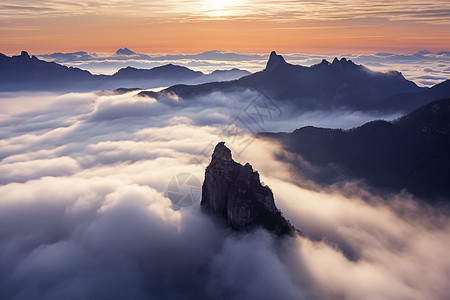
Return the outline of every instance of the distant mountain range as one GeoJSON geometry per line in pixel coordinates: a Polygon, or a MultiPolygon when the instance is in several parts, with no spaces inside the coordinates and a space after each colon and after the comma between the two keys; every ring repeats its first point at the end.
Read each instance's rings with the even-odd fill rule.
{"type": "MultiPolygon", "coordinates": [[[[52,91],[89,91],[101,89],[132,88],[140,88],[145,89],[165,86],[169,86],[179,83],[186,83],[195,84],[207,82],[236,79],[251,73],[238,69],[226,70],[220,70],[207,74],[189,69],[185,67],[170,64],[150,69],[125,68],[112,75],[94,75],[87,71],[77,68],[64,66],[53,62],[47,62],[39,59],[35,56],[30,56],[27,52],[23,51],[21,55],[9,57],[0,53],[0,91],[16,91],[29,90],[52,91]]],[[[131,50],[125,48],[117,50],[122,55],[133,55],[131,50]]]]}
{"type": "Polygon", "coordinates": [[[262,54],[247,54],[224,51],[217,50],[207,51],[195,54],[178,54],[156,55],[151,57],[145,54],[136,52],[126,47],[117,50],[113,55],[109,54],[93,53],[81,51],[66,53],[57,52],[57,53],[38,55],[38,58],[62,63],[86,61],[97,61],[117,59],[117,60],[133,58],[146,60],[159,61],[186,60],[186,59],[193,60],[204,60],[231,61],[254,61],[265,60],[266,56],[262,54]]]}
{"type": "Polygon", "coordinates": [[[434,101],[393,122],[381,121],[373,121],[356,128],[348,130],[316,128],[310,126],[298,129],[291,133],[265,133],[260,136],[279,141],[291,152],[301,155],[312,167],[286,156],[281,157],[296,166],[299,172],[321,184],[330,184],[349,179],[362,179],[372,186],[390,191],[398,192],[404,189],[418,196],[433,200],[450,200],[450,98],[434,101]]]}
{"type": "MultiPolygon", "coordinates": [[[[325,60],[318,64],[308,67],[287,63],[283,57],[272,52],[264,70],[253,74],[239,69],[219,70],[207,74],[184,67],[170,64],[149,69],[139,69],[131,67],[124,68],[112,75],[94,75],[87,71],[41,60],[24,51],[18,56],[9,57],[0,53],[0,91],[40,90],[45,91],[88,91],[105,89],[132,88],[149,89],[170,86],[158,93],[142,91],[139,95],[152,97],[159,100],[174,99],[168,95],[176,94],[179,99],[190,100],[200,95],[205,95],[215,92],[232,93],[247,90],[263,92],[279,104],[287,104],[293,111],[322,110],[351,110],[371,112],[408,112],[435,99],[450,96],[450,79],[430,88],[419,87],[413,82],[405,79],[400,72],[392,71],[385,73],[375,72],[344,58],[340,59],[335,58],[331,63],[325,60]]],[[[117,50],[116,55],[123,57],[137,55],[127,48],[117,50]]]]}
{"type": "Polygon", "coordinates": [[[334,109],[368,111],[396,111],[407,112],[438,97],[450,96],[450,87],[449,80],[430,89],[419,87],[413,82],[405,79],[400,72],[392,71],[385,73],[372,71],[361,65],[357,65],[349,60],[335,58],[331,63],[325,60],[318,64],[310,67],[288,64],[282,56],[272,52],[264,70],[229,82],[213,82],[197,85],[175,85],[156,94],[143,92],[140,94],[163,99],[169,94],[176,94],[179,98],[190,99],[214,92],[239,92],[249,89],[263,92],[274,100],[280,103],[289,103],[294,109],[305,110],[330,110],[334,109]]]}
{"type": "MultiPolygon", "coordinates": [[[[189,62],[189,67],[216,69],[244,68],[252,72],[260,71],[267,61],[268,55],[259,53],[240,53],[217,50],[207,51],[193,54],[185,53],[161,54],[148,55],[134,51],[128,48],[122,48],[113,53],[101,53],[81,51],[64,53],[40,54],[36,56],[40,59],[77,67],[99,74],[105,73],[110,74],[112,70],[116,70],[130,66],[143,69],[148,69],[155,66],[155,63],[171,63],[179,65],[185,65],[189,62]]],[[[449,79],[450,73],[448,66],[450,62],[450,52],[444,51],[434,53],[424,50],[413,53],[386,53],[330,55],[299,53],[284,54],[284,58],[291,63],[307,65],[319,64],[324,58],[330,61],[336,56],[350,58],[353,62],[372,68],[388,70],[394,66],[398,70],[402,70],[405,77],[420,85],[429,87],[449,79]]]]}
{"type": "MultiPolygon", "coordinates": [[[[175,54],[164,54],[151,56],[137,52],[125,47],[117,50],[114,54],[89,52],[83,51],[64,53],[59,52],[55,53],[38,55],[38,58],[57,62],[92,61],[96,61],[127,58],[127,56],[134,56],[140,59],[147,59],[155,61],[187,60],[200,60],[205,61],[209,60],[218,61],[238,61],[242,62],[266,60],[267,56],[263,54],[254,54],[232,52],[228,51],[216,50],[205,51],[200,53],[190,54],[183,53],[175,54]]],[[[400,62],[422,62],[444,57],[450,57],[450,51],[442,51],[434,53],[426,50],[422,50],[414,53],[404,54],[386,53],[364,54],[356,54],[350,55],[355,59],[364,64],[385,63],[394,64],[400,62]]],[[[315,54],[309,54],[295,53],[293,54],[286,54],[285,57],[290,60],[299,60],[297,59],[312,61],[318,59],[319,55],[315,54]]]]}

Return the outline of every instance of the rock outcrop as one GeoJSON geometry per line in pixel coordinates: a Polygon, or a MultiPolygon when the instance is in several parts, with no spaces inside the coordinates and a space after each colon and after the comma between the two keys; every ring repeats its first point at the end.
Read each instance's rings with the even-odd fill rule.
{"type": "Polygon", "coordinates": [[[208,213],[222,217],[227,220],[230,227],[237,230],[243,230],[252,228],[256,226],[261,226],[279,235],[291,234],[296,230],[282,215],[275,205],[273,194],[270,188],[261,184],[258,172],[255,172],[249,162],[243,166],[232,159],[231,151],[225,145],[223,141],[216,145],[211,162],[206,169],[204,182],[202,188],[202,196],[201,207],[208,213]]]}
{"type": "Polygon", "coordinates": [[[284,66],[288,66],[289,65],[285,60],[283,56],[279,55],[274,51],[272,51],[269,57],[269,59],[266,65],[265,71],[268,72],[284,66]]]}

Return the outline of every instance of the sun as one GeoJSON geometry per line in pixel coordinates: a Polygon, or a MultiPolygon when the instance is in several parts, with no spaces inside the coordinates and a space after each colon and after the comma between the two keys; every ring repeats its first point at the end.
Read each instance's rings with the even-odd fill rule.
{"type": "Polygon", "coordinates": [[[229,0],[225,1],[215,0],[205,0],[203,3],[203,11],[207,16],[214,17],[223,17],[239,15],[241,12],[242,5],[245,0],[229,0]]]}

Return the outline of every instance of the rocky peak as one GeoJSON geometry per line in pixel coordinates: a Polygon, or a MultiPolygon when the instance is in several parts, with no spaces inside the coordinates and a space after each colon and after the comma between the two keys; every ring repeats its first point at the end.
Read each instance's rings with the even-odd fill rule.
{"type": "Polygon", "coordinates": [[[21,53],[19,57],[21,59],[29,59],[31,58],[29,54],[27,54],[29,53],[25,51],[21,51],[21,53]]]}
{"type": "Polygon", "coordinates": [[[322,59],[321,63],[318,65],[325,66],[329,66],[330,64],[326,59],[322,59]]]}
{"type": "Polygon", "coordinates": [[[216,146],[214,151],[212,155],[212,160],[216,161],[220,160],[227,161],[232,161],[232,159],[231,150],[226,147],[224,142],[219,142],[216,146]]]}
{"type": "Polygon", "coordinates": [[[116,55],[124,55],[128,56],[132,55],[136,55],[137,53],[125,47],[126,48],[120,48],[120,49],[116,51],[116,55]]]}
{"type": "Polygon", "coordinates": [[[333,60],[333,63],[332,61],[331,66],[336,66],[340,67],[349,66],[356,66],[356,65],[352,60],[348,60],[344,57],[339,60],[336,56],[333,60]]]}
{"type": "Polygon", "coordinates": [[[271,53],[265,69],[265,71],[271,71],[281,66],[286,65],[287,65],[287,63],[283,57],[284,56],[279,55],[274,51],[271,52],[271,53]]]}
{"type": "Polygon", "coordinates": [[[211,163],[206,167],[205,178],[202,189],[202,197],[201,206],[203,210],[210,214],[219,216],[225,219],[230,227],[236,230],[243,230],[259,226],[261,226],[279,235],[292,234],[295,230],[290,224],[282,215],[275,205],[273,194],[270,188],[261,184],[258,172],[254,171],[251,165],[247,163],[243,166],[232,159],[231,151],[226,147],[224,142],[220,142],[216,146],[212,155],[211,163]]]}

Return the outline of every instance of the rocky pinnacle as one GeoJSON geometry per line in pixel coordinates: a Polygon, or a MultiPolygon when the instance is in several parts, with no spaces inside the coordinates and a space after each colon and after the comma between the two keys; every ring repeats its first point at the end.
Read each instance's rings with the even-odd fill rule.
{"type": "Polygon", "coordinates": [[[206,167],[205,178],[202,188],[202,197],[201,206],[204,211],[210,214],[219,216],[227,220],[229,226],[236,230],[243,230],[261,226],[279,235],[292,234],[296,229],[285,219],[275,205],[273,194],[270,188],[261,184],[258,172],[254,171],[251,165],[248,163],[243,166],[232,159],[231,151],[226,147],[224,142],[220,142],[215,147],[210,164],[206,167]]]}

